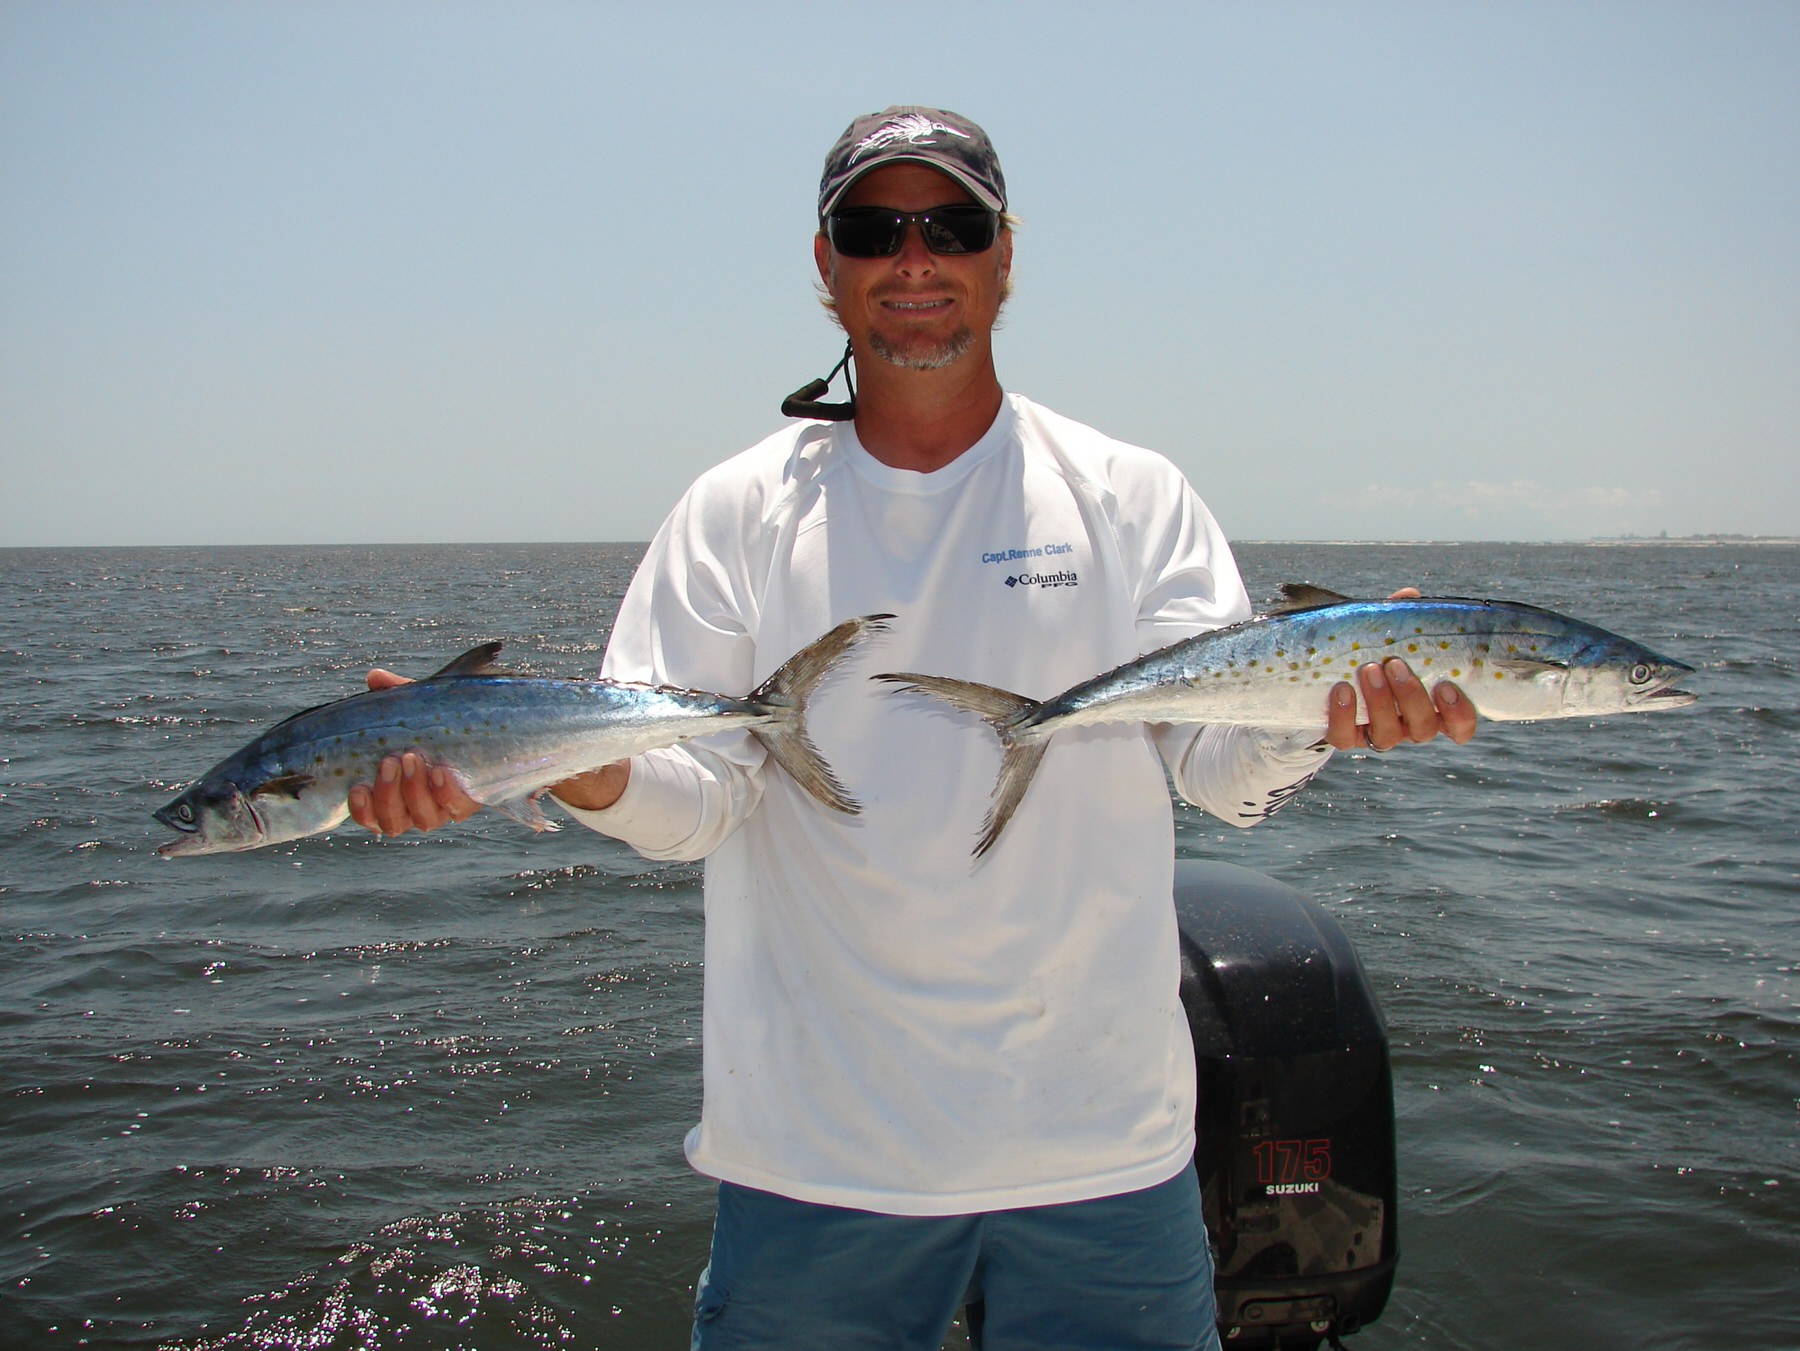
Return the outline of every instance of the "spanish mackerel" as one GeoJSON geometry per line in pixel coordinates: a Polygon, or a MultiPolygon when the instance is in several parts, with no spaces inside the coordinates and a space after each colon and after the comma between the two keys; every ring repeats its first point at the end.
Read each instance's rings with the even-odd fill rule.
{"type": "Polygon", "coordinates": [[[1288,604],[1275,612],[1178,642],[1099,675],[1041,702],[973,682],[912,673],[875,676],[984,718],[1001,742],[1004,754],[976,856],[992,847],[1024,796],[1049,740],[1060,728],[1113,722],[1242,724],[1268,727],[1325,729],[1328,688],[1347,680],[1356,692],[1358,722],[1368,721],[1354,672],[1367,662],[1402,657],[1427,685],[1454,680],[1483,718],[1522,721],[1684,707],[1697,696],[1670,686],[1694,669],[1600,628],[1542,608],[1513,602],[1448,598],[1356,600],[1311,585],[1283,585],[1288,604]]]}
{"type": "Polygon", "coordinates": [[[344,698],[291,716],[218,764],[154,816],[182,834],[157,850],[164,857],[248,850],[329,830],[347,818],[347,789],[357,782],[372,782],[381,759],[411,750],[451,771],[471,797],[537,831],[555,829],[534,801],[550,785],[632,755],[730,729],[749,729],[788,773],[824,806],[853,815],[860,810],[805,734],[807,698],[862,639],[886,628],[887,614],[848,620],[791,658],[754,692],[742,697],[625,682],[529,677],[497,670],[492,664],[502,645],[496,642],[472,649],[427,679],[344,698]]]}

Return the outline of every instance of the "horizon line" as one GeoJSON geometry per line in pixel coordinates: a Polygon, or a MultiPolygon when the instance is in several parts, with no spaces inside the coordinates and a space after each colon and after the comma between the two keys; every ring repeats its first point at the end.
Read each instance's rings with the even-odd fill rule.
{"type": "MultiPolygon", "coordinates": [[[[1495,545],[1541,545],[1702,544],[1725,543],[1800,545],[1800,535],[1723,532],[1694,532],[1680,535],[1664,533],[1565,537],[1438,537],[1416,538],[1372,537],[1240,537],[1229,540],[1232,547],[1274,545],[1367,546],[1403,547],[1495,545]]],[[[106,544],[78,543],[32,544],[0,544],[0,552],[169,550],[342,549],[526,547],[595,547],[648,546],[648,538],[612,540],[380,540],[329,542],[308,541],[206,542],[106,544]]]]}

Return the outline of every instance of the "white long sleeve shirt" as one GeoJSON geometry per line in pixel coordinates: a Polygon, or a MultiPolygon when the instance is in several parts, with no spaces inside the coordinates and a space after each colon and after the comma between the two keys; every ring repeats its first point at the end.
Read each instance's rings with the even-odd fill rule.
{"type": "Polygon", "coordinates": [[[1265,818],[1324,762],[1314,736],[1236,728],[1092,727],[1058,734],[1008,831],[980,863],[970,858],[998,765],[998,745],[979,721],[866,678],[880,671],[918,671],[973,680],[1041,698],[1156,647],[1247,617],[1251,609],[1226,541],[1199,498],[1166,459],[1103,436],[1013,395],[982,440],[947,467],[925,475],[883,466],[860,447],[851,424],[794,425],[701,477],[666,520],[625,597],[603,665],[604,675],[743,694],[833,625],[858,614],[894,613],[891,631],[862,651],[813,698],[809,733],[864,810],[855,818],[823,809],[739,733],[639,756],[620,802],[577,817],[653,857],[707,858],[703,1114],[686,1147],[701,1172],[800,1199],[892,1213],[945,1214],[1081,1200],[1157,1184],[1183,1168],[1193,1150],[1194,1063],[1178,992],[1178,944],[1171,894],[1173,825],[1163,765],[1183,796],[1236,825],[1265,818]]]}

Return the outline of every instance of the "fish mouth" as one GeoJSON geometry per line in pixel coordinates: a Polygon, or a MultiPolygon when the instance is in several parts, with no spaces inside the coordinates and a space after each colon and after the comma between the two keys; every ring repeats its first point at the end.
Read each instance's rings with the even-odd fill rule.
{"type": "Polygon", "coordinates": [[[179,833],[176,838],[159,846],[156,851],[160,857],[171,858],[206,850],[206,841],[200,830],[198,815],[182,798],[155,811],[151,814],[157,821],[179,833]],[[178,807],[185,807],[189,813],[185,819],[176,813],[178,807]]]}
{"type": "Polygon", "coordinates": [[[1632,701],[1630,707],[1638,711],[1650,711],[1687,706],[1696,702],[1698,695],[1693,692],[1675,687],[1675,682],[1694,673],[1694,668],[1678,662],[1666,661],[1658,674],[1657,683],[1632,701]]]}

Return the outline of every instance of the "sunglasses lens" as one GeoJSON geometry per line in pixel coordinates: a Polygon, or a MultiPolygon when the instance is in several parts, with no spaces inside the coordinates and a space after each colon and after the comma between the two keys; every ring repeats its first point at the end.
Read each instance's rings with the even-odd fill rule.
{"type": "Polygon", "coordinates": [[[868,258],[889,256],[897,252],[907,224],[906,218],[897,212],[876,207],[853,207],[834,212],[827,220],[827,236],[836,251],[847,257],[868,258]]]}
{"type": "Polygon", "coordinates": [[[926,248],[934,254],[980,253],[991,247],[998,235],[998,215],[976,205],[950,205],[919,213],[905,213],[882,207],[849,207],[832,213],[826,220],[826,234],[834,249],[844,256],[862,258],[889,257],[899,251],[908,224],[918,221],[926,248]]]}
{"type": "Polygon", "coordinates": [[[948,206],[931,210],[920,223],[927,249],[936,254],[982,253],[993,244],[997,231],[997,218],[995,214],[977,206],[948,206]]]}

